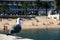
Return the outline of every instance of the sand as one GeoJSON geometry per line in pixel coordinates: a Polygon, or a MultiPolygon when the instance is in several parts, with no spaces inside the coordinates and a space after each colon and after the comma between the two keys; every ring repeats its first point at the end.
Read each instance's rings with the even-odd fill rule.
{"type": "MultiPolygon", "coordinates": [[[[36,19],[32,18],[31,20],[25,19],[21,20],[22,25],[22,29],[39,29],[52,28],[60,28],[60,23],[59,25],[60,21],[59,20],[55,20],[49,19],[45,17],[36,17],[36,19]]],[[[4,29],[4,25],[7,26],[8,31],[16,22],[16,19],[10,19],[12,18],[7,19],[3,19],[3,17],[1,22],[0,20],[0,30],[3,30],[4,29]]],[[[0,17],[0,19],[1,19],[1,18],[0,17]]]]}

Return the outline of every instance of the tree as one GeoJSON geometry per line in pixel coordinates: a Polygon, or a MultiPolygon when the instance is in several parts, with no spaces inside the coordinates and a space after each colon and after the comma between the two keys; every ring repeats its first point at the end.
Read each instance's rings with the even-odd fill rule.
{"type": "Polygon", "coordinates": [[[1,13],[1,6],[0,8],[0,15],[1,13]]]}
{"type": "Polygon", "coordinates": [[[36,8],[40,8],[41,3],[40,0],[36,0],[35,2],[35,6],[36,8]]]}
{"type": "Polygon", "coordinates": [[[41,4],[40,0],[36,0],[35,3],[35,8],[37,8],[37,14],[39,10],[39,9],[41,5],[41,4]]]}
{"type": "Polygon", "coordinates": [[[50,6],[52,5],[47,2],[44,2],[42,5],[42,7],[46,9],[46,15],[47,17],[47,12],[48,8],[52,7],[50,6]]]}
{"type": "Polygon", "coordinates": [[[60,8],[60,0],[55,0],[56,8],[58,11],[60,8]]]}
{"type": "Polygon", "coordinates": [[[24,1],[22,4],[22,8],[26,9],[25,10],[24,14],[27,15],[27,9],[29,6],[28,2],[24,1]]]}
{"type": "Polygon", "coordinates": [[[4,13],[5,15],[5,13],[8,9],[8,7],[6,3],[4,3],[1,5],[1,9],[4,13]]]}

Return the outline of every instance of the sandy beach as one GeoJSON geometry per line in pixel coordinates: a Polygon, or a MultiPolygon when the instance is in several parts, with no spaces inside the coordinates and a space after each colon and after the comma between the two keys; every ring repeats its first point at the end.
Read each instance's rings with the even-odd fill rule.
{"type": "MultiPolygon", "coordinates": [[[[22,29],[45,29],[45,28],[60,28],[60,21],[59,20],[52,20],[52,19],[44,18],[44,17],[36,17],[36,19],[33,18],[31,18],[31,20],[28,19],[23,19],[23,20],[21,20],[21,22],[22,24],[21,25],[22,25],[22,29]]],[[[14,24],[16,24],[16,19],[9,18],[9,19],[4,19],[2,18],[2,21],[0,20],[0,30],[3,30],[4,29],[4,26],[7,26],[8,31],[14,24]]],[[[1,18],[0,18],[1,19],[1,18]]]]}

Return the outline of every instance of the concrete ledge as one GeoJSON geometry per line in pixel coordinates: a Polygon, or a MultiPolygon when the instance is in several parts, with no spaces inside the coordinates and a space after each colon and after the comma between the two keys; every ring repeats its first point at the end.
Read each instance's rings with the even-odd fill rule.
{"type": "Polygon", "coordinates": [[[32,40],[34,39],[25,38],[13,36],[7,35],[9,36],[2,34],[0,34],[0,40],[32,40]]]}

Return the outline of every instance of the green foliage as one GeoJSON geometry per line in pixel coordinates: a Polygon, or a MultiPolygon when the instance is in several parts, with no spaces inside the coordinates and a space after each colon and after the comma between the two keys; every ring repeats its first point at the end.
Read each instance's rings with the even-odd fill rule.
{"type": "Polygon", "coordinates": [[[35,7],[38,8],[39,8],[41,4],[40,0],[36,0],[35,3],[35,7]]]}
{"type": "Polygon", "coordinates": [[[58,10],[60,9],[60,0],[55,0],[55,1],[57,7],[57,11],[58,10]]]}
{"type": "Polygon", "coordinates": [[[22,4],[22,8],[24,8],[25,9],[24,14],[27,15],[27,8],[30,6],[28,2],[26,1],[25,0],[22,4]]]}
{"type": "Polygon", "coordinates": [[[22,8],[28,8],[29,6],[28,2],[24,1],[22,4],[22,8]]]}
{"type": "Polygon", "coordinates": [[[1,13],[1,6],[0,8],[0,15],[1,13]]]}
{"type": "Polygon", "coordinates": [[[55,0],[57,6],[60,6],[60,0],[55,0]]]}
{"type": "Polygon", "coordinates": [[[8,11],[8,5],[5,3],[3,3],[0,8],[0,11],[3,11],[4,13],[8,11]]]}
{"type": "Polygon", "coordinates": [[[40,0],[36,0],[35,3],[35,8],[37,8],[37,14],[38,16],[38,11],[41,5],[41,1],[40,0]]]}
{"type": "Polygon", "coordinates": [[[0,6],[0,10],[1,12],[1,8],[0,6]]]}
{"type": "Polygon", "coordinates": [[[8,7],[6,3],[3,3],[1,6],[1,10],[8,10],[8,7]]]}
{"type": "Polygon", "coordinates": [[[0,10],[1,12],[2,8],[0,5],[0,10]]]}
{"type": "Polygon", "coordinates": [[[46,9],[46,17],[47,15],[47,9],[51,7],[51,4],[47,3],[49,2],[44,2],[42,5],[42,7],[46,9]]]}
{"type": "Polygon", "coordinates": [[[42,5],[43,8],[50,8],[51,4],[47,3],[49,2],[44,2],[42,5]]]}

